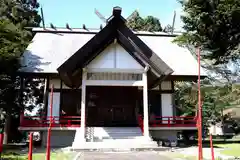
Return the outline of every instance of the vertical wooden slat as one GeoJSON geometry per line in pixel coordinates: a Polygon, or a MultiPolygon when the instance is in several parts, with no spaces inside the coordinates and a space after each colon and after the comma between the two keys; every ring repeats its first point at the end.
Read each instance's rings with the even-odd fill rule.
{"type": "Polygon", "coordinates": [[[45,80],[45,84],[44,99],[44,118],[45,116],[44,120],[46,120],[47,112],[48,105],[48,101],[49,87],[49,76],[47,76],[47,78],[45,80]]]}
{"type": "Polygon", "coordinates": [[[24,108],[23,103],[23,94],[24,82],[24,78],[22,77],[20,77],[20,91],[19,95],[20,93],[19,97],[20,95],[19,100],[19,104],[20,104],[22,109],[24,110],[23,106],[24,108]]]}
{"type": "Polygon", "coordinates": [[[61,122],[62,110],[63,106],[62,108],[63,102],[62,104],[63,100],[63,95],[62,97],[63,91],[62,93],[63,82],[64,81],[60,80],[60,102],[59,111],[60,115],[59,113],[60,118],[59,116],[59,122],[61,122]]]}
{"type": "Polygon", "coordinates": [[[20,127],[22,125],[24,118],[24,108],[23,101],[23,97],[24,93],[23,95],[24,87],[24,78],[20,76],[20,84],[19,97],[20,111],[20,115],[19,113],[20,117],[19,115],[20,127]]]}
{"type": "Polygon", "coordinates": [[[161,86],[161,82],[159,85],[159,92],[160,90],[159,94],[160,106],[160,115],[158,115],[162,117],[162,99],[161,86]]]}
{"type": "Polygon", "coordinates": [[[171,84],[172,98],[173,112],[173,116],[176,116],[176,111],[175,98],[175,93],[174,86],[174,82],[172,79],[171,84]]]}
{"type": "Polygon", "coordinates": [[[44,88],[43,95],[44,93],[43,98],[43,106],[44,104],[43,108],[44,107],[42,112],[41,115],[42,116],[46,115],[45,114],[44,111],[45,113],[46,103],[46,98],[47,84],[47,78],[44,78],[44,88]]]}

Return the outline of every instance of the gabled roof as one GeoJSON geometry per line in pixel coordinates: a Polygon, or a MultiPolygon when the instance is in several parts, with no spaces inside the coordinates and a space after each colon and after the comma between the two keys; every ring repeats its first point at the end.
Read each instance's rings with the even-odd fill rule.
{"type": "MultiPolygon", "coordinates": [[[[41,74],[48,73],[57,73],[57,68],[76,52],[92,38],[99,31],[77,31],[74,29],[72,29],[74,33],[68,30],[68,31],[60,29],[53,30],[47,29],[40,31],[39,27],[33,30],[37,31],[32,41],[27,48],[23,54],[21,63],[23,67],[19,70],[22,72],[41,74]],[[53,31],[54,33],[49,33],[49,31],[53,31]]],[[[143,35],[138,33],[138,37],[154,51],[165,63],[173,69],[172,75],[181,76],[191,76],[196,77],[198,74],[197,69],[198,65],[196,59],[187,48],[182,47],[172,42],[175,37],[159,34],[152,33],[148,33],[143,35]]],[[[202,68],[201,72],[201,76],[205,76],[207,75],[202,68]]]]}
{"type": "Polygon", "coordinates": [[[155,76],[158,77],[171,74],[174,71],[155,53],[137,36],[125,25],[125,19],[121,15],[121,10],[118,8],[114,8],[112,16],[108,19],[110,20],[106,26],[90,40],[75,53],[67,60],[57,69],[61,77],[67,85],[72,86],[78,87],[80,85],[79,81],[79,77],[81,77],[81,68],[85,67],[88,63],[92,60],[111,43],[116,39],[118,43],[122,45],[141,65],[150,67],[150,72],[154,73],[155,76]]]}
{"type": "MultiPolygon", "coordinates": [[[[102,30],[84,29],[49,28],[34,28],[33,31],[37,32],[29,45],[23,54],[21,63],[22,67],[20,70],[28,75],[34,73],[37,75],[57,74],[60,66],[69,59],[82,48],[92,39],[106,28],[107,26],[102,30]]],[[[198,66],[197,61],[188,49],[180,46],[172,42],[176,35],[170,35],[166,33],[158,32],[147,32],[139,31],[133,32],[129,29],[124,29],[124,25],[121,25],[122,30],[118,29],[113,33],[115,34],[109,36],[109,40],[113,41],[115,38],[121,44],[123,48],[129,52],[139,63],[144,60],[144,56],[149,59],[148,63],[152,62],[154,59],[144,55],[142,57],[138,57],[143,46],[138,47],[136,42],[132,43],[133,39],[129,40],[132,34],[128,34],[129,30],[140,39],[140,42],[144,42],[144,44],[154,55],[165,63],[160,62],[160,72],[164,72],[164,63],[174,71],[169,78],[186,81],[189,78],[193,80],[197,80],[198,70],[198,66]]],[[[76,82],[71,81],[71,79],[69,80],[68,85],[74,84],[81,85],[76,83],[80,82],[81,74],[77,69],[82,69],[80,68],[75,68],[75,72],[76,82]]],[[[156,70],[156,66],[153,62],[151,70],[148,76],[148,81],[155,81],[157,77],[155,73],[152,73],[152,70],[156,70]]],[[[67,67],[65,71],[60,73],[63,78],[65,73],[70,75],[72,74],[67,67]]],[[[202,78],[206,77],[207,75],[203,68],[201,70],[201,74],[202,78]]],[[[96,50],[96,55],[102,51],[100,50],[96,50]]],[[[65,83],[68,78],[73,78],[68,76],[65,79],[65,83]]],[[[105,45],[100,49],[104,50],[105,45]]],[[[106,45],[112,42],[108,41],[106,45]]],[[[86,63],[91,60],[91,57],[86,63]]],[[[69,67],[74,69],[74,66],[69,67]]],[[[97,41],[93,43],[97,44],[97,41]]],[[[118,20],[122,21],[123,19],[118,20]]]]}

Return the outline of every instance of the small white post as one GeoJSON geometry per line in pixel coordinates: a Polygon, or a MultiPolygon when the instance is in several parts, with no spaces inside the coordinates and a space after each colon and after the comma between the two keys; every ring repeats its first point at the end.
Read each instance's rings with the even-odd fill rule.
{"type": "Polygon", "coordinates": [[[81,141],[85,141],[85,109],[86,101],[85,103],[86,99],[86,86],[85,82],[87,78],[86,73],[86,72],[83,68],[82,77],[82,83],[81,98],[81,141]]]}
{"type": "Polygon", "coordinates": [[[144,77],[142,77],[143,81],[143,105],[144,115],[143,119],[144,117],[144,123],[143,121],[144,127],[144,136],[145,138],[149,138],[149,124],[148,117],[149,119],[148,112],[148,93],[147,78],[147,71],[149,69],[145,69],[147,70],[141,75],[144,77]]]}

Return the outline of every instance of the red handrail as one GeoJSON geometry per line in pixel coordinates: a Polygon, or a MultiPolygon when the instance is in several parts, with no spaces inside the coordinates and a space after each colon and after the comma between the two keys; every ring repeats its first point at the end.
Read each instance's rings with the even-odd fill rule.
{"type": "MultiPolygon", "coordinates": [[[[149,126],[152,127],[194,127],[196,126],[196,122],[197,120],[195,116],[152,116],[153,120],[149,120],[149,126]]],[[[49,125],[50,120],[50,116],[27,116],[23,118],[22,118],[20,126],[25,127],[48,127],[49,125]],[[32,119],[27,119],[30,118],[32,119]]],[[[53,127],[80,127],[81,117],[79,116],[53,116],[53,127]]],[[[143,115],[139,115],[138,118],[139,127],[140,127],[143,133],[144,133],[143,119],[143,115]]]]}
{"type": "Polygon", "coordinates": [[[180,118],[196,118],[196,116],[154,116],[154,118],[171,118],[175,119],[180,118]]]}
{"type": "MultiPolygon", "coordinates": [[[[51,117],[49,116],[27,116],[23,118],[22,119],[20,125],[22,127],[48,127],[50,123],[51,119],[51,117]]],[[[53,120],[52,127],[80,127],[81,117],[79,116],[53,116],[52,119],[53,120]]]]}
{"type": "MultiPolygon", "coordinates": [[[[196,127],[197,117],[193,116],[154,116],[150,118],[154,119],[149,121],[149,126],[152,127],[196,127]]],[[[139,119],[139,125],[143,131],[143,118],[140,114],[139,119]]]]}
{"type": "MultiPolygon", "coordinates": [[[[50,118],[50,116],[26,116],[22,117],[25,119],[26,118],[42,118],[40,119],[46,118],[50,118]]],[[[82,116],[52,116],[55,118],[79,118],[82,116]]]]}

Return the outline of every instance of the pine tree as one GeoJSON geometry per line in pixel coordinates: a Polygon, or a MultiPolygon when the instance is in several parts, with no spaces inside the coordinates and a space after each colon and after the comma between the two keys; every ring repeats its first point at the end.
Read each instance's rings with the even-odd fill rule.
{"type": "Polygon", "coordinates": [[[240,55],[239,53],[240,49],[239,45],[240,41],[240,19],[239,21],[240,13],[240,1],[238,0],[180,0],[183,7],[183,11],[186,13],[182,16],[182,20],[184,24],[185,33],[177,38],[177,43],[198,46],[204,50],[206,54],[202,55],[204,59],[208,59],[212,61],[214,65],[221,64],[225,64],[231,61],[238,61],[240,55]]]}
{"type": "Polygon", "coordinates": [[[19,79],[17,76],[17,72],[20,67],[20,58],[24,50],[30,42],[32,38],[33,34],[29,31],[24,28],[27,27],[34,27],[39,26],[41,19],[37,12],[38,4],[36,0],[1,0],[0,3],[0,108],[2,127],[5,123],[4,131],[5,135],[4,142],[7,143],[7,133],[9,129],[10,125],[9,121],[12,116],[17,116],[22,106],[19,105],[18,97],[19,79]]]}
{"type": "Polygon", "coordinates": [[[144,31],[157,32],[162,31],[161,23],[160,22],[158,18],[151,16],[147,16],[146,18],[142,18],[139,13],[138,11],[134,11],[134,12],[131,17],[127,19],[127,26],[133,30],[136,31],[144,31]]]}

